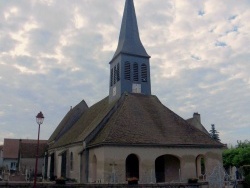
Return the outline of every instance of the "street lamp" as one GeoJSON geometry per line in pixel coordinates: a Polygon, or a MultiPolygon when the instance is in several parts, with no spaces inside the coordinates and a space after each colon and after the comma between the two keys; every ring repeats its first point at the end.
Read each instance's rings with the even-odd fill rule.
{"type": "Polygon", "coordinates": [[[37,147],[36,156],[35,170],[34,179],[34,186],[32,187],[36,188],[37,171],[38,156],[39,152],[39,143],[40,129],[40,125],[43,123],[44,117],[42,113],[43,112],[39,112],[36,117],[36,121],[39,126],[38,131],[37,147]]]}

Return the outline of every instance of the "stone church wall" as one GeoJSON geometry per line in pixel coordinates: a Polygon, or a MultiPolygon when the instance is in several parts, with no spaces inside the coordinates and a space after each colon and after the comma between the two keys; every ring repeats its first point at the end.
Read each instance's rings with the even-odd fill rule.
{"type": "Polygon", "coordinates": [[[218,163],[222,164],[222,159],[221,155],[222,151],[221,149],[192,148],[175,148],[153,147],[104,147],[98,148],[91,149],[89,157],[90,164],[89,165],[89,182],[108,183],[126,183],[126,159],[130,154],[134,154],[138,157],[139,161],[139,183],[147,183],[156,182],[155,175],[155,162],[157,158],[164,155],[168,155],[176,157],[180,162],[180,169],[177,170],[179,175],[176,181],[180,180],[186,182],[189,178],[193,178],[197,177],[197,167],[196,160],[199,155],[203,155],[205,159],[206,173],[207,174],[211,173],[213,169],[218,163]]]}

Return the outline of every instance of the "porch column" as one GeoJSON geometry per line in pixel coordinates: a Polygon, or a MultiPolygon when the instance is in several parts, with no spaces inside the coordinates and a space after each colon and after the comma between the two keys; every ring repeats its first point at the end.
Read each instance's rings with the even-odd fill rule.
{"type": "Polygon", "coordinates": [[[48,158],[47,169],[47,178],[50,178],[50,171],[51,165],[50,167],[51,161],[51,156],[49,154],[48,158]]]}
{"type": "Polygon", "coordinates": [[[139,182],[140,184],[147,183],[154,183],[156,182],[155,175],[155,160],[153,159],[142,159],[139,164],[139,173],[140,171],[139,175],[140,179],[139,177],[139,182]]]}

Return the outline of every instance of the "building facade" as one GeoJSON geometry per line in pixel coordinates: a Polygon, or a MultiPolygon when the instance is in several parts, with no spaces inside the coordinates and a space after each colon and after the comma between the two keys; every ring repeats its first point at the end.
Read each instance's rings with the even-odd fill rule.
{"type": "MultiPolygon", "coordinates": [[[[34,174],[36,156],[37,140],[25,139],[11,139],[5,138],[4,140],[3,151],[3,155],[2,159],[3,161],[2,165],[5,171],[16,172],[16,171],[20,171],[24,173],[27,171],[34,174]]],[[[40,140],[38,158],[38,173],[42,173],[42,169],[44,164],[44,154],[47,149],[47,140],[40,140]]]]}
{"type": "Polygon", "coordinates": [[[160,101],[157,97],[151,94],[150,67],[150,57],[146,51],[140,39],[134,5],[133,0],[126,0],[119,39],[118,46],[116,51],[110,62],[110,74],[109,95],[89,108],[83,100],[68,112],[57,127],[49,139],[48,162],[47,173],[50,178],[59,177],[64,177],[75,179],[79,182],[84,183],[126,183],[134,179],[140,183],[184,182],[191,178],[202,178],[209,174],[218,163],[222,164],[222,154],[223,144],[212,139],[202,124],[198,113],[194,113],[193,118],[185,120],[165,106],[160,101]]]}

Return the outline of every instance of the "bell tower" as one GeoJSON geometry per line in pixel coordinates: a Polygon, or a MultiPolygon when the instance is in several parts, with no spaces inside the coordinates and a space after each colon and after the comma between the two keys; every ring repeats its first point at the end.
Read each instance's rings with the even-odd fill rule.
{"type": "Polygon", "coordinates": [[[117,49],[110,63],[110,72],[109,95],[109,103],[119,98],[124,92],[135,93],[141,93],[147,95],[151,95],[150,71],[150,67],[149,60],[150,58],[141,42],[138,28],[135,10],[133,0],[126,0],[125,5],[121,27],[118,45],[117,49]]]}

